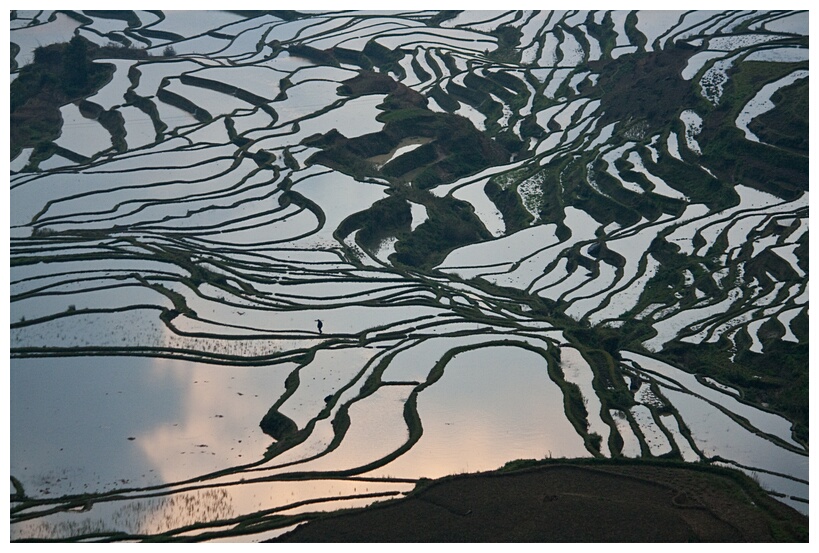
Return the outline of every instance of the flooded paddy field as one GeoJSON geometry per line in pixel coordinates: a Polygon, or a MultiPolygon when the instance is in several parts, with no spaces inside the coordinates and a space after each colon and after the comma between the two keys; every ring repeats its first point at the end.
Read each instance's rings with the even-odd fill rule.
{"type": "Polygon", "coordinates": [[[808,513],[808,12],[760,11],[693,11],[276,12],[12,11],[12,124],[10,188],[10,400],[11,539],[71,541],[262,541],[324,513],[402,497],[429,478],[497,469],[518,459],[614,459],[672,460],[738,469],[756,480],[774,499],[808,513]],[[70,71],[59,64],[75,55],[87,60],[70,71]]]}

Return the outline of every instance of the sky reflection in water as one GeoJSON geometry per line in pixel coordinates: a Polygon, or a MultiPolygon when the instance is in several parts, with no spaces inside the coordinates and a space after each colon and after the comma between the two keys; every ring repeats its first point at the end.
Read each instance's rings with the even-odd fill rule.
{"type": "Polygon", "coordinates": [[[257,460],[272,441],[257,425],[262,416],[283,391],[283,381],[292,364],[263,367],[230,367],[176,360],[135,357],[78,357],[68,358],[14,359],[11,363],[11,441],[15,446],[11,451],[11,472],[20,479],[29,494],[51,496],[104,490],[114,487],[137,487],[166,483],[257,460]]]}

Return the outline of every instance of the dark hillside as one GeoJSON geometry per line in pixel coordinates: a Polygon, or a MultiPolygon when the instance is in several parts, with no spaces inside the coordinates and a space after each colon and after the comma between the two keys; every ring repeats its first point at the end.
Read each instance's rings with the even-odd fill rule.
{"type": "Polygon", "coordinates": [[[276,540],[284,542],[733,542],[808,541],[808,522],[806,517],[768,497],[757,485],[744,475],[726,470],[708,470],[679,465],[637,465],[605,463],[557,463],[531,469],[450,477],[420,486],[406,498],[372,506],[365,509],[322,516],[276,540]]]}

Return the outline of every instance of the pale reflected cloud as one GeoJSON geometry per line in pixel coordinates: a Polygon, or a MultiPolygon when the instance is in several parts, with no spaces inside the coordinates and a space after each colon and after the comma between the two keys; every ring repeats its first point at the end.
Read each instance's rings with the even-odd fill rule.
{"type": "Polygon", "coordinates": [[[165,482],[174,482],[238,465],[243,465],[259,460],[273,440],[262,432],[259,423],[266,412],[284,391],[284,380],[296,364],[290,364],[256,367],[229,367],[164,359],[152,359],[149,371],[150,377],[157,386],[171,386],[175,387],[179,409],[179,417],[144,430],[136,439],[142,452],[156,468],[165,482]]]}
{"type": "Polygon", "coordinates": [[[590,455],[583,445],[583,441],[565,417],[562,392],[548,376],[546,360],[532,351],[508,346],[493,346],[471,350],[458,354],[448,363],[440,380],[419,394],[417,404],[424,432],[418,443],[409,451],[391,463],[369,474],[380,476],[433,478],[450,474],[495,469],[514,459],[554,457],[585,457],[590,455]]]}

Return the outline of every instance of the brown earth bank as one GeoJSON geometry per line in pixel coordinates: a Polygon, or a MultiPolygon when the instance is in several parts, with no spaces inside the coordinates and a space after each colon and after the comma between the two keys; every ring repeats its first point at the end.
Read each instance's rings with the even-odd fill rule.
{"type": "Polygon", "coordinates": [[[769,496],[745,475],[734,471],[676,464],[672,466],[603,464],[590,464],[552,464],[521,469],[516,471],[461,475],[422,483],[405,498],[373,505],[367,508],[328,514],[300,526],[275,540],[287,542],[704,542],[808,542],[808,518],[769,496]]]}

